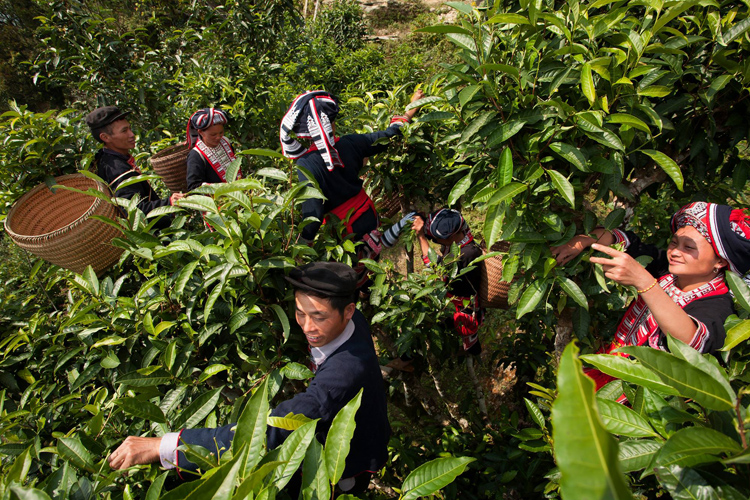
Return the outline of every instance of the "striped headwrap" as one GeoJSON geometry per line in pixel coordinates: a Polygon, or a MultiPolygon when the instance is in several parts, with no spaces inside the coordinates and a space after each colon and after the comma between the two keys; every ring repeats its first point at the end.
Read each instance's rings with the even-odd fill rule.
{"type": "Polygon", "coordinates": [[[727,260],[729,264],[729,268],[741,276],[745,276],[750,270],[750,218],[741,210],[724,205],[704,202],[694,202],[681,208],[671,219],[671,228],[674,233],[680,228],[686,226],[694,227],[712,246],[717,255],[727,260]]]}
{"type": "Polygon", "coordinates": [[[195,146],[199,138],[198,132],[217,124],[224,124],[228,123],[228,117],[225,112],[214,108],[205,108],[197,111],[191,116],[188,122],[186,134],[187,136],[186,143],[191,148],[195,146]]]}
{"type": "Polygon", "coordinates": [[[283,154],[288,158],[297,159],[311,150],[319,150],[328,170],[332,171],[336,166],[344,166],[335,147],[335,139],[333,129],[333,124],[339,111],[337,100],[332,94],[324,91],[308,91],[295,98],[282,120],[280,127],[280,140],[283,154]],[[313,144],[308,150],[293,137],[292,132],[298,138],[311,140],[313,144]]]}
{"type": "Polygon", "coordinates": [[[467,236],[471,236],[471,232],[467,223],[461,214],[457,210],[451,209],[442,209],[433,213],[428,216],[424,226],[424,230],[427,237],[434,240],[436,238],[443,239],[447,239],[463,229],[467,236]]]}

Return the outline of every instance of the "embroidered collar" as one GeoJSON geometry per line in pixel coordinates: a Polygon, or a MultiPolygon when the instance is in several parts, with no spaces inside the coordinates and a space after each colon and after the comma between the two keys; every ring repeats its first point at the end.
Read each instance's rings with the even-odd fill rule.
{"type": "MultiPolygon", "coordinates": [[[[208,147],[200,138],[197,142],[194,149],[200,153],[209,165],[217,174],[223,182],[226,182],[226,170],[229,165],[236,157],[227,138],[223,136],[216,147],[208,147]]],[[[239,173],[237,178],[242,178],[241,173],[239,173]]]]}

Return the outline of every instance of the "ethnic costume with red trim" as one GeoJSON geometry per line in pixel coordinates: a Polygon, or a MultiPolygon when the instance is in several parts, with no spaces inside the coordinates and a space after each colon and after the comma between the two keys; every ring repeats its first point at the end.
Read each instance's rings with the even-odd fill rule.
{"type": "MultiPolygon", "coordinates": [[[[449,286],[449,296],[455,308],[453,316],[449,326],[461,336],[464,350],[477,354],[481,351],[477,332],[484,319],[484,309],[479,306],[479,289],[481,281],[481,270],[476,265],[475,268],[452,281],[449,286]]],[[[473,236],[468,225],[458,211],[450,209],[442,209],[430,215],[425,222],[424,229],[425,235],[430,238],[448,239],[460,231],[464,231],[464,237],[457,244],[459,251],[458,267],[459,271],[467,267],[477,258],[482,256],[482,250],[474,241],[473,236]]],[[[443,245],[440,250],[442,262],[446,253],[450,251],[450,247],[443,245]]],[[[427,265],[431,264],[429,257],[423,255],[423,262],[427,265]]]]}
{"type": "MultiPolygon", "coordinates": [[[[697,327],[689,345],[702,353],[715,353],[723,346],[726,335],[723,324],[727,317],[734,313],[733,302],[722,270],[710,281],[686,293],[677,287],[675,276],[669,273],[667,252],[642,243],[633,233],[617,230],[612,232],[616,241],[625,243],[627,253],[633,257],[647,255],[655,259],[645,268],[659,279],[658,284],[691,318],[697,327]]],[[[727,206],[701,202],[686,205],[672,217],[671,226],[673,232],[687,225],[694,227],[712,246],[717,254],[728,261],[730,269],[744,276],[750,271],[750,226],[744,213],[727,206]]],[[[660,328],[640,295],[630,306],[617,328],[614,340],[608,347],[601,349],[598,353],[624,355],[611,352],[620,347],[645,345],[667,351],[666,335],[660,328]]],[[[588,369],[584,372],[595,381],[597,390],[615,379],[595,369],[588,369]]]]}
{"type": "MultiPolygon", "coordinates": [[[[311,91],[297,96],[282,120],[280,127],[280,141],[284,155],[295,160],[299,167],[298,176],[301,182],[308,180],[302,168],[312,175],[326,199],[308,199],[301,205],[303,219],[312,218],[318,219],[304,226],[301,236],[307,240],[313,240],[328,213],[333,214],[344,222],[347,234],[354,234],[354,241],[365,241],[363,245],[358,246],[358,260],[365,258],[377,259],[381,249],[378,216],[374,204],[363,188],[363,182],[359,175],[365,159],[385,151],[388,144],[374,144],[380,139],[400,135],[400,128],[408,119],[398,116],[393,118],[389,127],[385,130],[367,134],[350,134],[335,138],[333,125],[339,110],[335,97],[326,91],[311,91]],[[312,143],[308,149],[298,142],[296,138],[309,139],[312,143]]],[[[367,281],[366,267],[356,264],[355,269],[360,276],[361,284],[367,281]]]]}
{"type": "MultiPolygon", "coordinates": [[[[222,137],[216,147],[208,147],[197,132],[205,130],[214,125],[220,124],[224,125],[229,121],[225,112],[212,108],[207,108],[198,111],[192,115],[188,123],[186,144],[192,148],[188,154],[187,161],[187,190],[192,190],[206,183],[219,183],[226,182],[226,171],[228,167],[236,158],[235,152],[230,142],[226,137],[222,137]]],[[[242,173],[238,172],[237,178],[242,178],[242,173]]]]}

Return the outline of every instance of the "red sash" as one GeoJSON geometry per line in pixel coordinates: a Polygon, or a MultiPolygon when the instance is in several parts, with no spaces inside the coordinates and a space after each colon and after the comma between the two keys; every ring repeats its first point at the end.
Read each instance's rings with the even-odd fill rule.
{"type": "MultiPolygon", "coordinates": [[[[232,148],[230,143],[226,137],[222,137],[219,144],[216,148],[210,148],[201,140],[198,141],[194,149],[198,151],[217,174],[222,182],[226,182],[226,169],[231,162],[237,158],[232,148]]],[[[238,172],[237,179],[243,178],[241,172],[238,172]]]]}
{"type": "Polygon", "coordinates": [[[347,230],[347,234],[353,233],[352,224],[362,216],[366,212],[370,209],[375,213],[377,213],[373,202],[363,188],[359,193],[342,204],[329,211],[336,216],[345,223],[347,230]],[[351,211],[351,214],[347,220],[347,216],[351,211]]]}

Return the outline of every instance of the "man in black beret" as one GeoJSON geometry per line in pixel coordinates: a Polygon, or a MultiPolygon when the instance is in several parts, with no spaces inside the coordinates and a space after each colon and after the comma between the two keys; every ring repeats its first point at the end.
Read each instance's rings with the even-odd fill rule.
{"type": "MultiPolygon", "coordinates": [[[[295,289],[296,320],[306,337],[310,348],[315,375],[305,391],[280,404],[270,415],[283,417],[289,413],[302,414],[312,419],[319,419],[316,430],[317,439],[323,444],[336,414],[363,388],[363,394],[360,407],[355,416],[356,426],[342,479],[338,486],[343,491],[354,494],[366,490],[372,473],[382,467],[387,459],[387,445],[391,431],[387,416],[386,397],[379,365],[367,321],[355,305],[356,274],[350,266],[333,262],[318,262],[292,269],[287,279],[295,289]]],[[[111,468],[122,469],[138,464],[160,462],[166,468],[179,468],[178,472],[183,479],[189,479],[189,472],[198,468],[176,449],[179,444],[199,445],[220,454],[231,446],[235,424],[212,429],[185,429],[154,438],[129,437],[109,457],[111,468]]],[[[267,447],[270,451],[283,443],[290,432],[268,426],[267,447]]]]}
{"type": "MultiPolygon", "coordinates": [[[[125,180],[130,177],[140,175],[140,170],[136,167],[135,160],[129,152],[135,147],[135,136],[126,117],[131,113],[124,112],[115,106],[107,106],[94,109],[86,118],[86,122],[96,140],[105,145],[95,156],[98,175],[107,182],[117,197],[131,199],[138,194],[140,200],[138,206],[145,214],[158,207],[171,205],[185,196],[181,193],[174,193],[168,198],[160,199],[148,182],[141,182],[120,188],[117,187],[125,180]]],[[[171,217],[162,217],[154,226],[160,229],[168,227],[171,221],[171,217]]]]}

